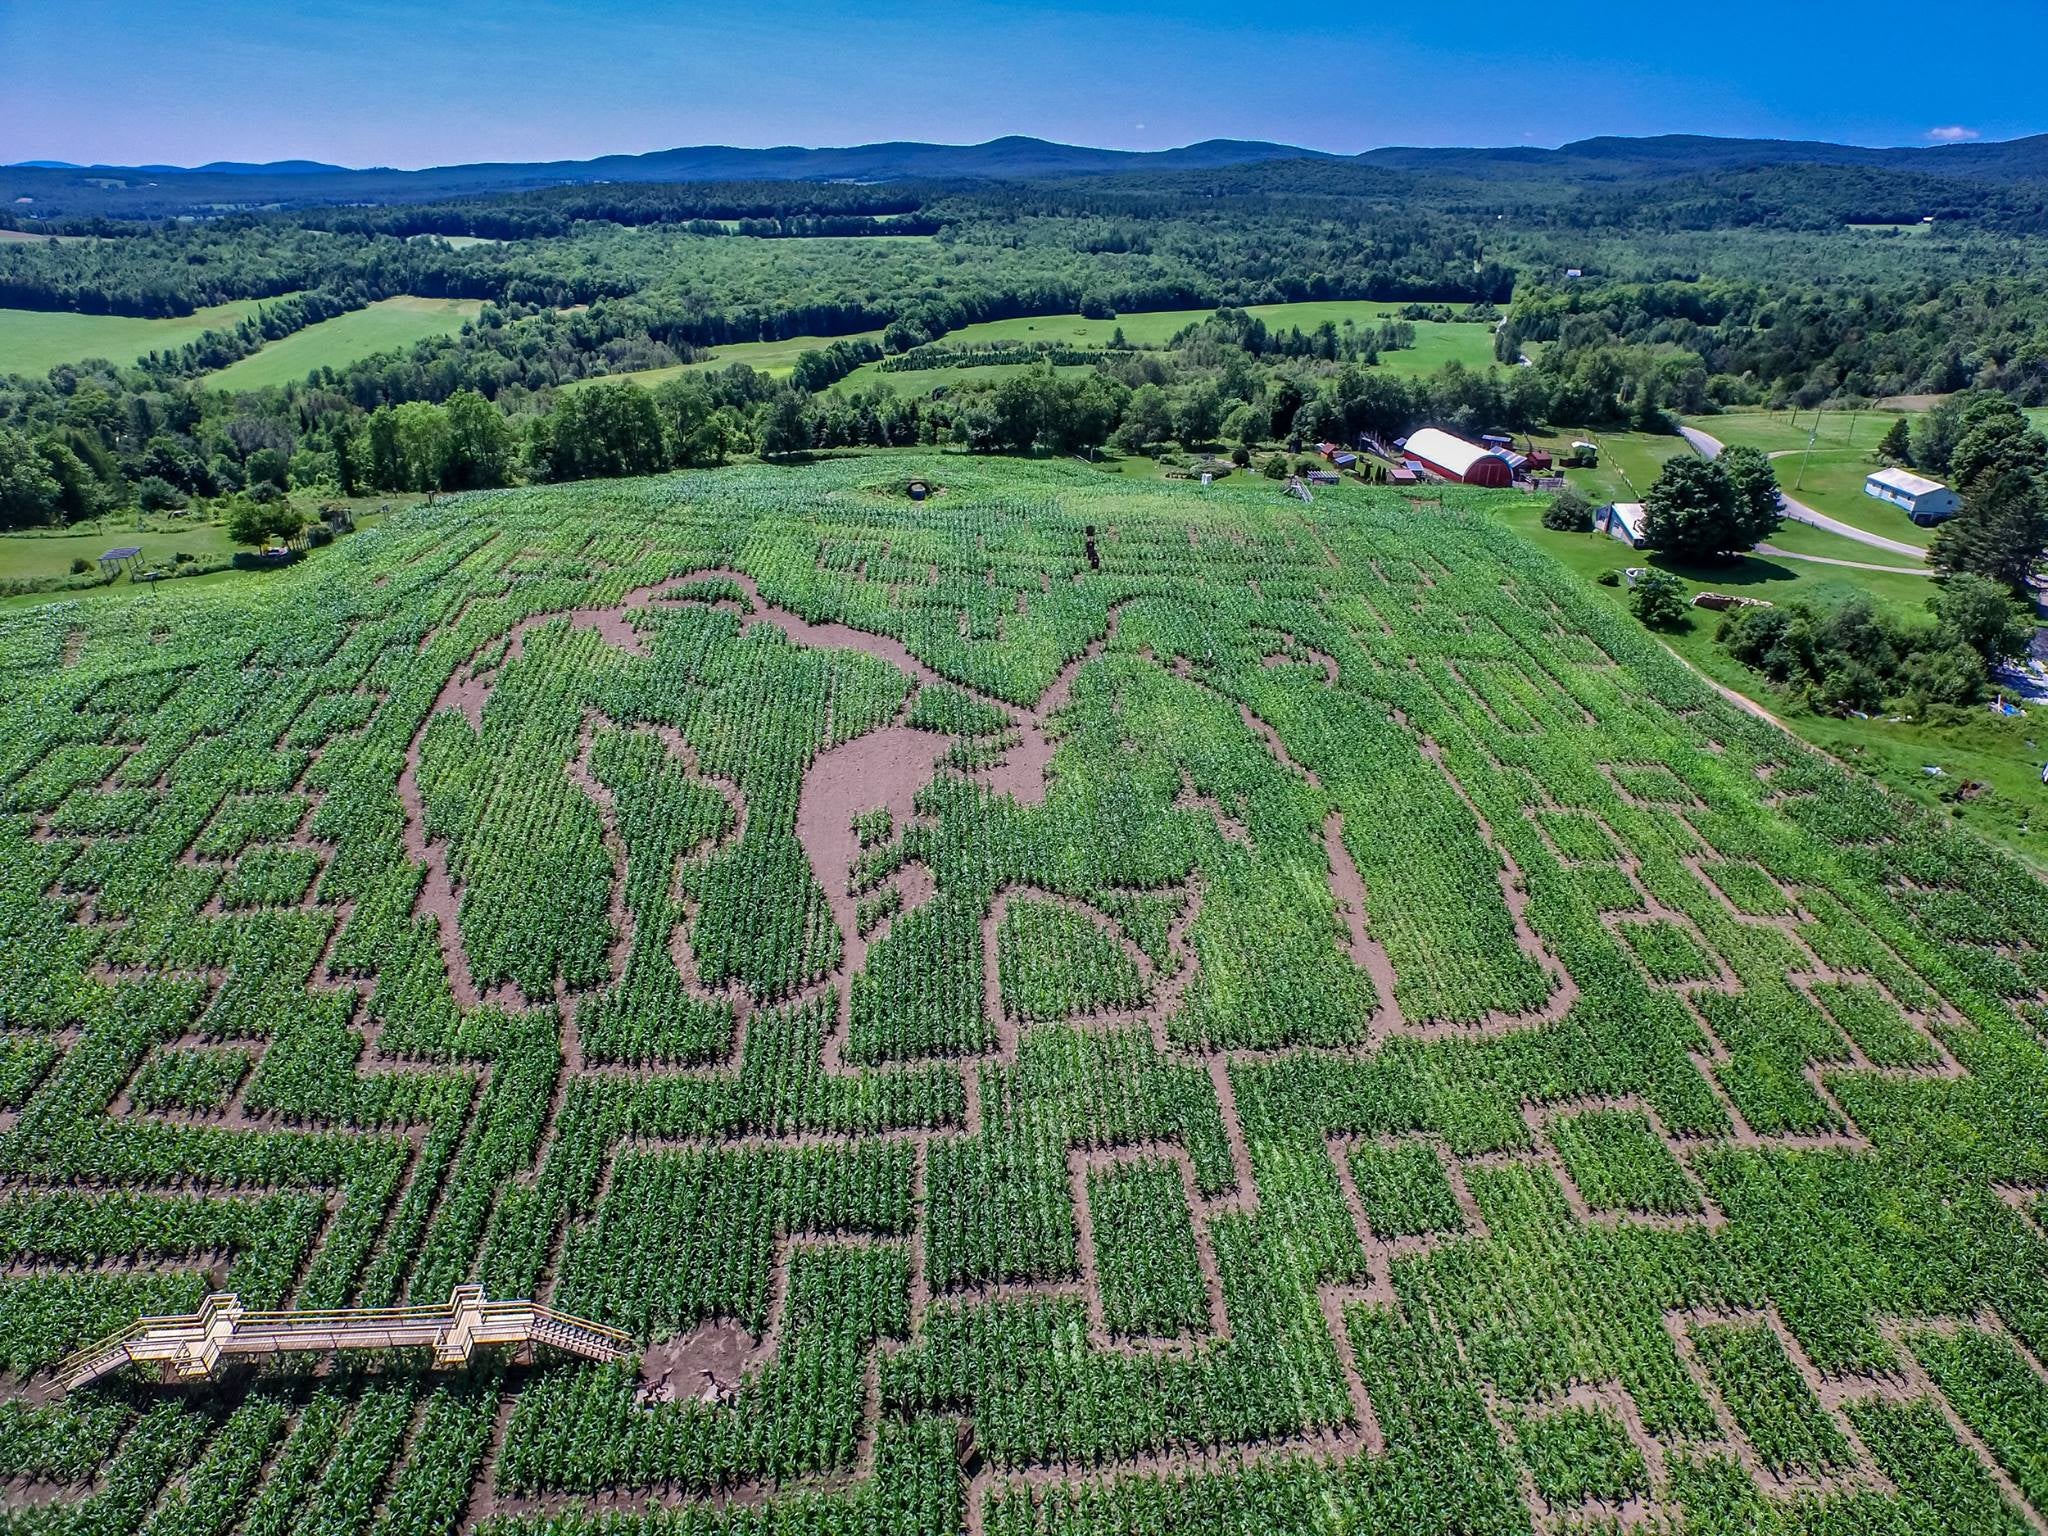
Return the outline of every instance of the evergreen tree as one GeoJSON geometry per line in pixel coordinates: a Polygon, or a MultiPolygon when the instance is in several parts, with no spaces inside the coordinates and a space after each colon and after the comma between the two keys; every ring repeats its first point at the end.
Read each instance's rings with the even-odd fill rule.
{"type": "Polygon", "coordinates": [[[2022,598],[2031,598],[2031,580],[2041,564],[2043,548],[2048,545],[2048,500],[2040,477],[2019,464],[2009,463],[1991,469],[1972,482],[1961,511],[1940,526],[1930,546],[1930,563],[1944,576],[1971,574],[1996,582],[2022,598]]]}
{"type": "Polygon", "coordinates": [[[1878,457],[1890,463],[1911,466],[1911,436],[1907,417],[1901,416],[1894,421],[1875,451],[1878,457]]]}

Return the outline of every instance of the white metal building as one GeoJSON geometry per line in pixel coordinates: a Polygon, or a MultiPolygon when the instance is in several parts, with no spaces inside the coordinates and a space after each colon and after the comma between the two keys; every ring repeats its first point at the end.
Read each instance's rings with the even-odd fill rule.
{"type": "Polygon", "coordinates": [[[1865,482],[1865,494],[1900,508],[1918,525],[1929,526],[1943,521],[1960,510],[1961,501],[1955,492],[1941,483],[1902,468],[1890,468],[1870,473],[1865,482]]]}
{"type": "Polygon", "coordinates": [[[1596,527],[1633,548],[1642,548],[1645,516],[1643,503],[1634,502],[1610,504],[1600,509],[1596,516],[1596,527]]]}

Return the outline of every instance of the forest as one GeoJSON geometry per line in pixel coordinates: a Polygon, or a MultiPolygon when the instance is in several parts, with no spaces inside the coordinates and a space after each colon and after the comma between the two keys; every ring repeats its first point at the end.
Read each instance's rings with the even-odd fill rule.
{"type": "Polygon", "coordinates": [[[440,489],[572,477],[591,464],[648,469],[864,444],[951,443],[1007,452],[1071,452],[1116,441],[1138,449],[1168,439],[1205,450],[1442,424],[1469,431],[1661,423],[1733,406],[1806,406],[1989,388],[2026,405],[2048,400],[2048,243],[2028,222],[2043,185],[2026,157],[1975,158],[1971,175],[1931,175],[1925,163],[1729,164],[1725,147],[1710,172],[1678,151],[1388,162],[1311,158],[1051,178],[582,184],[179,221],[83,215],[50,228],[78,238],[0,242],[0,308],[166,317],[237,300],[258,300],[254,314],[121,367],[82,358],[39,377],[0,377],[0,424],[17,470],[0,487],[0,524],[19,526],[256,490],[440,489]],[[483,300],[482,314],[457,332],[233,396],[208,376],[283,336],[397,295],[483,300]],[[1494,372],[1452,365],[1420,381],[1383,366],[1396,336],[1270,334],[1240,317],[1244,306],[1365,298],[1496,321],[1494,372]],[[945,351],[962,327],[1018,317],[1214,311],[1164,344],[1091,354],[945,351]],[[692,366],[723,345],[829,337],[784,376],[692,366]],[[451,401],[472,394],[495,408],[489,452],[440,452],[451,401]],[[840,381],[879,356],[945,387],[900,398],[840,381]],[[643,400],[589,383],[623,373],[688,370],[643,400]],[[1055,370],[1038,381],[992,376],[1036,358],[1055,370]],[[402,456],[371,447],[409,433],[430,445],[402,456]]]}

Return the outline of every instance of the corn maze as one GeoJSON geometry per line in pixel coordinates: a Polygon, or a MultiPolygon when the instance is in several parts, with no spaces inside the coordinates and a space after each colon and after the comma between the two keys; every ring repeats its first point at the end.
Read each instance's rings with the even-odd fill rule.
{"type": "Polygon", "coordinates": [[[1734,708],[1473,507],[1346,490],[1304,506],[1260,487],[1145,486],[1063,466],[870,459],[465,498],[401,517],[249,596],[45,606],[0,626],[0,1530],[198,1536],[672,1533],[2035,1532],[2048,1529],[2048,900],[2027,872],[1734,708]],[[465,1283],[625,1330],[631,1359],[288,1355],[183,1387],[128,1370],[66,1395],[54,1365],[110,1329],[232,1289],[250,1309],[443,1305],[465,1283]],[[905,474],[944,488],[912,506],[905,474]]]}

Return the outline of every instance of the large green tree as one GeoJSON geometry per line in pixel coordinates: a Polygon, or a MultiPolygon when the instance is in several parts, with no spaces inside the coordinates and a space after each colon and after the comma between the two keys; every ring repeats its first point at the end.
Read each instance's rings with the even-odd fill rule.
{"type": "Polygon", "coordinates": [[[1754,450],[1730,449],[1721,456],[1730,463],[1683,456],[1670,459],[1644,497],[1645,515],[1645,545],[1687,560],[1715,560],[1749,549],[1779,525],[1776,482],[1766,459],[1754,450]]]}
{"type": "Polygon", "coordinates": [[[1968,574],[1985,577],[2021,597],[2030,596],[2032,579],[2041,565],[2043,549],[2048,546],[2048,497],[2041,474],[2016,463],[2004,463],[1981,474],[1967,489],[1962,510],[1939,527],[1931,544],[1929,559],[1938,572],[1949,577],[1968,574]]]}
{"type": "Polygon", "coordinates": [[[56,521],[64,490],[33,442],[22,433],[0,427],[0,529],[36,526],[56,521]]]}
{"type": "Polygon", "coordinates": [[[440,483],[444,489],[457,490],[491,488],[507,484],[511,475],[513,435],[499,408],[471,389],[455,392],[442,407],[446,422],[446,452],[440,483]]]}
{"type": "Polygon", "coordinates": [[[1938,632],[1943,642],[1965,646],[1988,664],[2025,653],[2034,630],[2029,608],[1998,582],[1976,574],[1958,573],[1943,580],[1927,605],[1936,618],[1938,632]]]}
{"type": "Polygon", "coordinates": [[[262,502],[247,498],[238,498],[229,507],[225,527],[234,543],[256,547],[285,542],[297,536],[304,527],[304,516],[285,501],[262,502]]]}

